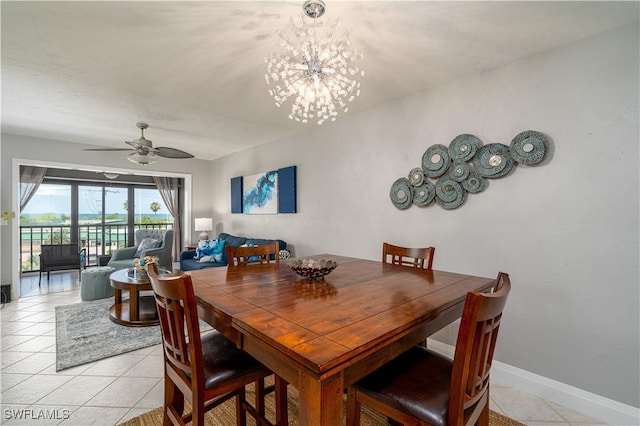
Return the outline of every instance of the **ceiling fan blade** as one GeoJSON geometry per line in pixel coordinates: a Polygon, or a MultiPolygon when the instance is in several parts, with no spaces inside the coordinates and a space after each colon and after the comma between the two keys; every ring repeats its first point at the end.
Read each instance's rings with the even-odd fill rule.
{"type": "Polygon", "coordinates": [[[180,159],[194,158],[193,155],[181,150],[173,148],[167,147],[159,147],[155,148],[157,155],[163,157],[167,158],[180,159]]]}
{"type": "Polygon", "coordinates": [[[131,151],[131,149],[129,148],[94,148],[90,149],[82,149],[85,151],[131,151]]]}

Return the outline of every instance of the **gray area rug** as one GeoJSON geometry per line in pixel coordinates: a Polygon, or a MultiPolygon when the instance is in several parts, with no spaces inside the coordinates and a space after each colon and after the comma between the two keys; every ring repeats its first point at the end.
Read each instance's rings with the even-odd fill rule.
{"type": "Polygon", "coordinates": [[[113,322],[109,318],[109,309],[113,303],[113,298],[92,301],[88,301],[76,304],[56,306],[56,372],[69,368],[161,343],[161,334],[159,326],[143,327],[130,327],[122,326],[113,322]]]}

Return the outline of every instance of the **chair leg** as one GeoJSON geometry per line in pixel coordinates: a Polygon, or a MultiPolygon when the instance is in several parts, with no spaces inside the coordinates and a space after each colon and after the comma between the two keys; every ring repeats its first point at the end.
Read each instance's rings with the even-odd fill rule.
{"type": "Polygon", "coordinates": [[[180,390],[175,385],[170,378],[165,375],[164,382],[164,402],[165,410],[163,424],[165,426],[170,426],[174,423],[169,418],[169,411],[173,411],[176,417],[181,417],[184,411],[184,396],[180,390]]]}
{"type": "Polygon", "coordinates": [[[41,286],[42,272],[43,271],[39,271],[39,287],[41,286]]]}
{"type": "Polygon", "coordinates": [[[356,396],[356,391],[350,386],[347,391],[347,405],[346,426],[359,426],[360,424],[361,405],[356,396]]]}
{"type": "Polygon", "coordinates": [[[265,397],[266,393],[265,388],[265,382],[264,377],[256,381],[254,385],[255,387],[255,407],[258,417],[263,418],[265,415],[265,397]]]}
{"type": "Polygon", "coordinates": [[[240,394],[237,394],[234,399],[235,399],[236,416],[236,420],[237,420],[236,426],[240,426],[240,420],[245,411],[244,410],[243,403],[240,398],[240,394]]]}
{"type": "Polygon", "coordinates": [[[276,375],[275,376],[275,394],[276,416],[276,426],[288,426],[288,408],[287,387],[288,383],[283,379],[276,375]]]}
{"type": "Polygon", "coordinates": [[[489,426],[489,405],[488,400],[489,402],[488,394],[487,396],[487,402],[483,408],[481,412],[477,421],[477,425],[480,426],[489,426]]]}
{"type": "Polygon", "coordinates": [[[191,422],[193,426],[203,426],[205,425],[204,421],[205,409],[204,407],[205,401],[201,400],[198,400],[197,396],[194,393],[194,398],[191,402],[192,408],[191,418],[191,422]]]}
{"type": "Polygon", "coordinates": [[[238,391],[236,398],[236,412],[237,426],[246,426],[246,411],[244,405],[246,401],[246,391],[243,385],[238,391]]]}

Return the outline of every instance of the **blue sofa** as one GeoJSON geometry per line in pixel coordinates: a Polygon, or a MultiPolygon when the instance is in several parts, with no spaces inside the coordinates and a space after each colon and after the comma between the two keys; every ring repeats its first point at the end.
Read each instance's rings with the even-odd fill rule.
{"type": "MultiPolygon", "coordinates": [[[[195,250],[191,251],[182,251],[180,258],[180,270],[185,271],[196,270],[215,267],[220,267],[227,266],[226,250],[223,251],[221,262],[198,262],[194,259],[196,252],[195,250]]],[[[286,242],[282,240],[260,239],[235,236],[225,233],[220,233],[217,239],[221,239],[225,240],[225,246],[229,245],[238,247],[244,244],[252,245],[256,245],[256,246],[270,243],[274,241],[277,241],[279,245],[279,250],[286,250],[287,246],[286,242]]]]}

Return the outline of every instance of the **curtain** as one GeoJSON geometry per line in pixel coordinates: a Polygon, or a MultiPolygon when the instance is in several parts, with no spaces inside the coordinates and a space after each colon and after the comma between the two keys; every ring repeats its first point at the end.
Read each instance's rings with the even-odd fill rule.
{"type": "Polygon", "coordinates": [[[36,192],[43,180],[46,173],[47,169],[43,167],[27,166],[20,166],[20,210],[22,211],[36,192]]]}
{"type": "Polygon", "coordinates": [[[179,199],[179,178],[161,177],[153,176],[153,179],[162,198],[170,213],[173,217],[173,232],[174,236],[173,241],[173,250],[172,257],[174,261],[177,261],[181,248],[181,244],[182,240],[181,235],[181,218],[179,199]]]}

